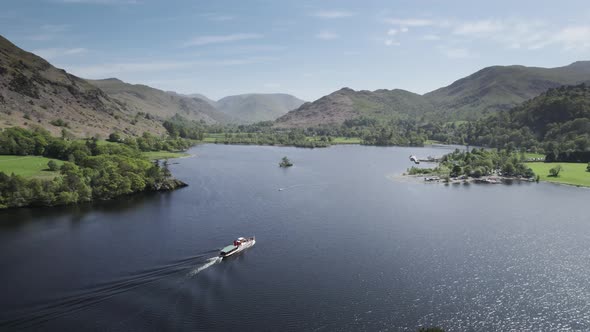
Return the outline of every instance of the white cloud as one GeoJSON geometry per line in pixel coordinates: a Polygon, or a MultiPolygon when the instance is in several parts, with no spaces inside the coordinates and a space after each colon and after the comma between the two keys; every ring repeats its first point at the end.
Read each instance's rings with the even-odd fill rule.
{"type": "Polygon", "coordinates": [[[248,33],[237,33],[239,34],[222,35],[218,35],[200,36],[192,39],[184,43],[184,46],[199,46],[211,44],[224,43],[246,40],[254,39],[258,39],[264,36],[260,34],[248,33]]]}
{"type": "Polygon", "coordinates": [[[118,76],[128,74],[138,74],[160,72],[168,72],[172,70],[185,70],[193,67],[204,66],[234,66],[265,62],[277,60],[275,57],[250,57],[243,58],[216,60],[184,61],[134,61],[115,63],[107,63],[83,66],[61,66],[76,75],[86,78],[100,78],[118,76]]]}
{"type": "MultiPolygon", "coordinates": [[[[446,34],[451,34],[458,43],[468,43],[476,41],[491,44],[495,44],[508,49],[537,50],[548,47],[559,48],[566,51],[573,51],[590,50],[590,24],[580,24],[560,25],[553,22],[531,19],[516,18],[498,19],[488,18],[477,20],[468,20],[464,21],[435,18],[387,18],[385,22],[400,27],[396,29],[398,33],[406,32],[408,27],[428,27],[431,33],[422,37],[423,40],[439,40],[446,34]]],[[[451,48],[444,52],[454,58],[466,57],[465,48],[451,48]]]]}
{"type": "Polygon", "coordinates": [[[394,29],[389,29],[387,33],[387,35],[392,36],[396,35],[398,32],[398,30],[394,29]]]}
{"type": "Polygon", "coordinates": [[[399,46],[402,45],[398,42],[391,39],[386,39],[384,43],[387,46],[399,46]]]}
{"type": "Polygon", "coordinates": [[[315,35],[316,38],[324,40],[332,40],[340,38],[341,37],[337,34],[332,32],[327,31],[323,31],[315,35]]]}
{"type": "Polygon", "coordinates": [[[556,33],[553,37],[552,42],[562,44],[566,50],[585,50],[590,48],[590,24],[585,26],[569,26],[562,29],[556,33]]]}
{"type": "Polygon", "coordinates": [[[331,19],[344,18],[351,17],[355,15],[353,12],[346,11],[342,11],[333,10],[329,11],[319,11],[312,14],[312,16],[324,19],[331,19]]]}
{"type": "Polygon", "coordinates": [[[31,52],[45,59],[50,60],[65,56],[78,55],[88,52],[87,48],[48,48],[44,49],[36,49],[31,52]]]}
{"type": "Polygon", "coordinates": [[[429,19],[411,18],[404,19],[396,18],[386,18],[385,22],[393,25],[397,25],[405,27],[422,27],[435,25],[437,23],[434,21],[429,19]]]}
{"type": "Polygon", "coordinates": [[[495,33],[502,31],[506,28],[504,23],[500,21],[488,20],[479,20],[481,21],[468,22],[462,23],[455,27],[453,32],[454,34],[463,35],[477,36],[490,34],[495,33]]]}
{"type": "Polygon", "coordinates": [[[432,41],[436,41],[441,39],[440,36],[439,36],[435,34],[427,34],[422,37],[422,40],[432,41]]]}
{"type": "Polygon", "coordinates": [[[445,47],[440,47],[439,49],[443,55],[444,54],[447,57],[453,59],[462,59],[474,57],[474,54],[469,51],[469,50],[465,48],[445,47]]]}

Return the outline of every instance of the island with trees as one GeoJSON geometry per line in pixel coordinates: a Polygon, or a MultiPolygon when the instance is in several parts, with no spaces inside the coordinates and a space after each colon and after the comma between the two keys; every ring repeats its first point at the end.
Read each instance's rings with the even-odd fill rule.
{"type": "Polygon", "coordinates": [[[504,150],[478,149],[475,148],[470,151],[461,151],[457,149],[454,152],[444,155],[436,168],[424,168],[412,167],[407,171],[407,175],[423,177],[426,182],[432,182],[455,183],[463,182],[498,183],[515,180],[530,181],[538,181],[539,179],[531,168],[526,165],[526,156],[504,150]]]}
{"type": "Polygon", "coordinates": [[[284,156],[279,164],[279,165],[281,168],[285,168],[293,166],[293,164],[285,155],[285,158],[284,156]]]}

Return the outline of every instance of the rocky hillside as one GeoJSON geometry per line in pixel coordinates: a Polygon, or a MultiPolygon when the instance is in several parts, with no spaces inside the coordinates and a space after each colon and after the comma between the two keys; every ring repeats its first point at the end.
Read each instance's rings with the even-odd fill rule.
{"type": "Polygon", "coordinates": [[[244,94],[225,97],[215,103],[218,110],[232,117],[239,123],[251,123],[263,121],[272,121],[276,119],[290,111],[296,109],[305,102],[291,95],[285,94],[244,94]]]}
{"type": "Polygon", "coordinates": [[[310,127],[322,125],[339,125],[345,121],[363,116],[378,118],[404,118],[408,116],[422,115],[433,111],[433,106],[429,101],[420,95],[403,90],[356,91],[349,88],[344,88],[312,102],[306,103],[276,120],[276,127],[310,127]]]}
{"type": "Polygon", "coordinates": [[[164,132],[164,128],[156,121],[143,117],[139,117],[123,103],[110,97],[100,89],[79,78],[53,66],[43,59],[19,48],[0,35],[0,128],[14,126],[29,127],[39,125],[58,135],[63,129],[75,136],[92,136],[98,134],[104,136],[115,130],[132,135],[138,135],[145,131],[160,133],[164,132]]]}
{"type": "Polygon", "coordinates": [[[188,96],[163,91],[145,85],[135,84],[130,84],[114,78],[99,80],[88,80],[88,82],[104,91],[108,96],[117,101],[134,113],[143,112],[160,119],[167,119],[177,114],[189,120],[202,120],[209,124],[216,123],[224,123],[229,121],[230,117],[219,111],[206,100],[201,98],[188,96]]]}
{"type": "Polygon", "coordinates": [[[476,119],[485,114],[508,110],[527,100],[537,96],[551,88],[581,83],[590,79],[590,61],[580,61],[567,66],[554,68],[547,68],[516,66],[498,66],[488,67],[464,78],[458,80],[446,87],[441,88],[424,95],[435,107],[437,114],[446,118],[459,120],[476,119]]]}

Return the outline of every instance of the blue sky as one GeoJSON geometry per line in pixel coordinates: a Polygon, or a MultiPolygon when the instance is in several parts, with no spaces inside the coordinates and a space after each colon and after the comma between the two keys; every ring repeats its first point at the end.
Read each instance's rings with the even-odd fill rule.
{"type": "Polygon", "coordinates": [[[563,66],[575,61],[590,59],[590,4],[587,0],[561,1],[504,1],[433,1],[333,1],[225,0],[193,1],[117,0],[2,0],[0,15],[0,33],[20,47],[44,57],[53,64],[81,77],[90,78],[116,77],[128,82],[146,84],[157,88],[185,93],[201,93],[215,99],[232,94],[259,92],[286,92],[307,100],[313,100],[342,87],[371,90],[400,88],[423,94],[487,66],[516,64],[547,67],[563,66]]]}

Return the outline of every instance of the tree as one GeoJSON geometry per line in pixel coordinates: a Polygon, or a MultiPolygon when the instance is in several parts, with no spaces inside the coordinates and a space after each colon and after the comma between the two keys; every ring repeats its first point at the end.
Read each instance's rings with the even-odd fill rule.
{"type": "Polygon", "coordinates": [[[558,177],[560,172],[562,171],[562,167],[561,165],[557,165],[549,170],[549,176],[552,177],[558,177]]]}
{"type": "Polygon", "coordinates": [[[47,164],[48,167],[50,171],[57,171],[59,168],[58,164],[53,160],[50,160],[47,164]]]}
{"type": "Polygon", "coordinates": [[[284,158],[283,156],[281,163],[278,165],[281,167],[288,167],[293,166],[293,163],[285,156],[284,158]]]}
{"type": "Polygon", "coordinates": [[[113,142],[119,142],[121,141],[121,137],[119,133],[114,132],[109,135],[108,141],[113,142]]]}

